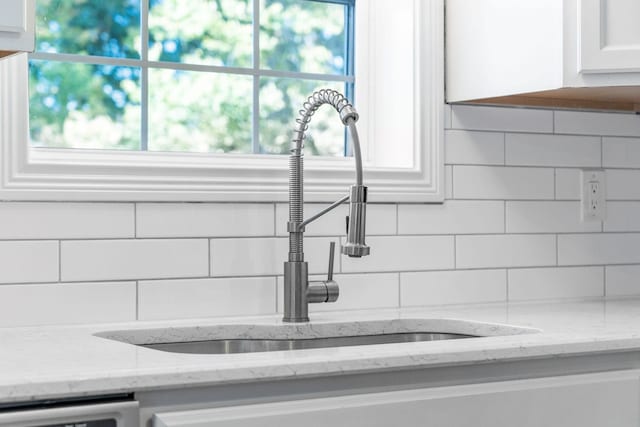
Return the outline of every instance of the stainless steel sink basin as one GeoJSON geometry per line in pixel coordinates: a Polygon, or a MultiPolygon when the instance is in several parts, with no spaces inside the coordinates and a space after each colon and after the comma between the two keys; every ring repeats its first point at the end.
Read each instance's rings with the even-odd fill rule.
{"type": "Polygon", "coordinates": [[[128,344],[143,349],[175,353],[209,355],[268,352],[390,344],[410,343],[527,334],[538,332],[538,330],[522,327],[455,319],[434,318],[436,319],[407,318],[401,319],[367,320],[306,323],[283,323],[267,319],[261,324],[232,323],[220,324],[212,323],[149,327],[144,325],[126,330],[114,330],[99,332],[96,336],[128,344]]]}
{"type": "Polygon", "coordinates": [[[431,341],[470,338],[476,337],[471,335],[444,333],[395,333],[375,335],[326,337],[322,338],[274,339],[228,339],[152,344],[142,344],[141,347],[176,353],[203,354],[223,354],[246,353],[293,350],[354,346],[431,341]]]}

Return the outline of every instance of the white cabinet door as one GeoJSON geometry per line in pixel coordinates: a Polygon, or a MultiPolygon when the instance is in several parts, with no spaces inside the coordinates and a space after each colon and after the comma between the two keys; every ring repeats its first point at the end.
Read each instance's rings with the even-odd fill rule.
{"type": "Polygon", "coordinates": [[[12,52],[23,51],[33,51],[34,47],[35,39],[34,29],[35,25],[35,0],[0,0],[0,51],[12,52]]]}
{"type": "Polygon", "coordinates": [[[515,427],[537,427],[560,426],[566,427],[639,426],[640,382],[636,372],[581,375],[538,379],[368,394],[210,409],[155,414],[153,427],[378,427],[515,427]]]}
{"type": "Polygon", "coordinates": [[[640,72],[640,0],[580,0],[580,52],[579,71],[584,73],[625,72],[640,72]]]}

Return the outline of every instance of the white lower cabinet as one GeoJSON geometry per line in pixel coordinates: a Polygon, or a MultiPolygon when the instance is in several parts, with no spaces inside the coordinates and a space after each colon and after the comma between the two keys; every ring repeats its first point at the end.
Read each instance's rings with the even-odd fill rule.
{"type": "Polygon", "coordinates": [[[153,427],[390,427],[550,427],[554,426],[571,427],[623,427],[640,425],[640,378],[637,371],[577,375],[455,386],[418,389],[299,400],[155,414],[153,427]]]}

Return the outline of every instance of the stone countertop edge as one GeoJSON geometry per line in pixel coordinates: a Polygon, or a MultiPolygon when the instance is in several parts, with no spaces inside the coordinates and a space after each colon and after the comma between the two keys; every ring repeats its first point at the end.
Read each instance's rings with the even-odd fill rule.
{"type": "Polygon", "coordinates": [[[52,327],[0,328],[0,403],[18,402],[197,386],[216,385],[392,370],[452,366],[458,365],[640,350],[640,298],[554,302],[482,304],[371,311],[329,312],[313,315],[311,325],[285,326],[301,336],[321,334],[337,325],[341,333],[364,333],[367,326],[390,320],[396,329],[409,325],[443,327],[451,329],[430,331],[490,335],[486,337],[439,341],[226,355],[199,355],[162,352],[113,340],[106,337],[132,342],[167,342],[192,339],[215,338],[216,334],[233,334],[249,325],[266,330],[282,323],[279,316],[232,318],[218,318],[52,327]]]}

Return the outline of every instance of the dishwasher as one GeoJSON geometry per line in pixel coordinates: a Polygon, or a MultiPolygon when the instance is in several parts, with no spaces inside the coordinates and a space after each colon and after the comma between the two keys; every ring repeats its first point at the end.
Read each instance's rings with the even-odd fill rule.
{"type": "Polygon", "coordinates": [[[49,401],[19,404],[10,404],[0,405],[0,427],[139,427],[139,407],[137,402],[129,398],[125,400],[109,398],[106,399],[70,399],[58,401],[49,401]]]}

